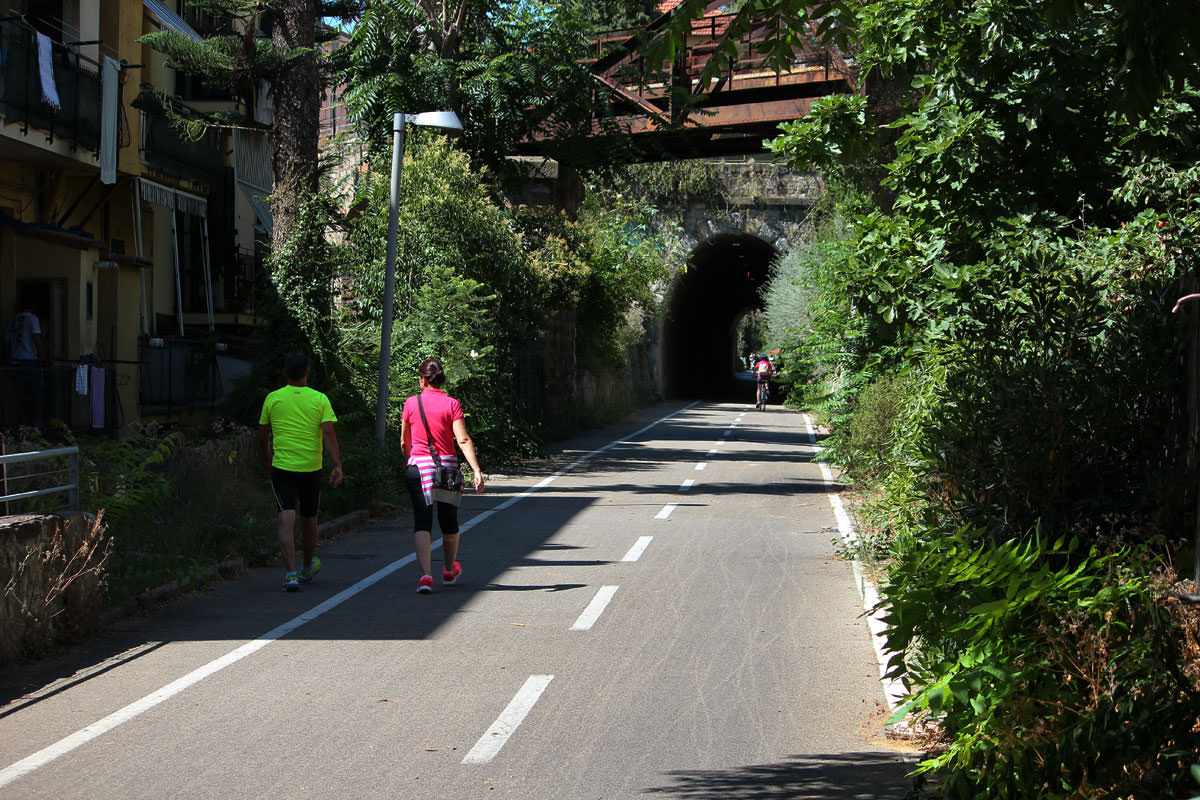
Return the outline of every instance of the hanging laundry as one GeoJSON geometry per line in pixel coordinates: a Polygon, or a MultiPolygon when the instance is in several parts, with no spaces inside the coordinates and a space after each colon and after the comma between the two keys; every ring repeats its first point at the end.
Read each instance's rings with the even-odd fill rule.
{"type": "Polygon", "coordinates": [[[92,427],[96,429],[103,429],[105,425],[105,368],[93,366],[90,370],[91,389],[92,427]]]}
{"type": "Polygon", "coordinates": [[[39,31],[36,35],[39,73],[43,101],[56,111],[62,108],[54,76],[52,43],[49,37],[39,31]]]}
{"type": "Polygon", "coordinates": [[[77,394],[86,396],[88,393],[89,382],[88,377],[88,366],[84,364],[79,364],[76,369],[75,380],[75,389],[77,394]]]}

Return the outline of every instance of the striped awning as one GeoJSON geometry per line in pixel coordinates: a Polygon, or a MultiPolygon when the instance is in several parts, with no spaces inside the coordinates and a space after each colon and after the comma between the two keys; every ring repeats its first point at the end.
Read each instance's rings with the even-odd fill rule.
{"type": "Polygon", "coordinates": [[[178,210],[201,217],[207,217],[207,202],[205,198],[177,189],[159,184],[144,178],[139,178],[140,192],[142,199],[160,206],[174,210],[178,210]]]}
{"type": "Polygon", "coordinates": [[[202,41],[202,37],[181,17],[159,0],[143,0],[144,8],[152,13],[158,20],[163,27],[187,36],[198,42],[202,41]]]}

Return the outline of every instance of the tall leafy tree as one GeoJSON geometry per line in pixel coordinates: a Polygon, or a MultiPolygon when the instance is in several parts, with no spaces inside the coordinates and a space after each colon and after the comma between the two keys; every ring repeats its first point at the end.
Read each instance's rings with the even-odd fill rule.
{"type": "Polygon", "coordinates": [[[232,107],[215,113],[184,115],[160,94],[140,97],[184,127],[242,127],[271,133],[274,180],[271,208],[273,220],[270,266],[278,303],[262,309],[272,320],[272,347],[262,353],[264,362],[274,365],[278,349],[307,348],[321,356],[330,299],[323,230],[311,202],[318,189],[318,120],[325,84],[322,74],[321,41],[331,32],[320,20],[358,15],[358,3],[314,0],[195,0],[190,4],[218,21],[216,32],[198,41],[170,29],[146,35],[141,41],[168,57],[167,66],[196,77],[211,86],[230,89],[233,97],[232,107]],[[261,103],[270,98],[274,117],[269,123],[261,121],[261,103]],[[261,86],[266,86],[267,98],[259,96],[261,86]]]}
{"type": "Polygon", "coordinates": [[[461,0],[455,3],[437,3],[426,0],[371,1],[352,34],[349,45],[338,52],[337,70],[341,80],[349,87],[345,99],[377,146],[390,141],[392,114],[448,109],[458,113],[466,128],[458,144],[479,164],[503,171],[513,143],[540,130],[554,132],[554,155],[575,162],[602,160],[607,155],[590,148],[585,138],[591,131],[595,86],[585,63],[588,19],[580,13],[581,5],[540,0],[461,0]]]}
{"type": "Polygon", "coordinates": [[[224,23],[217,28],[226,32],[206,37],[198,42],[171,29],[145,35],[141,41],[168,57],[168,66],[194,76],[211,85],[231,89],[235,101],[232,109],[178,120],[182,124],[270,128],[274,147],[275,194],[272,203],[276,242],[285,241],[294,236],[301,201],[317,189],[318,116],[324,87],[319,60],[318,24],[321,19],[355,15],[358,3],[314,0],[191,0],[190,5],[224,23]],[[268,126],[257,119],[261,99],[257,90],[265,84],[274,109],[274,124],[268,126]]]}
{"type": "MultiPolygon", "coordinates": [[[[1151,114],[1156,101],[1168,90],[1178,89],[1186,83],[1200,84],[1200,12],[1195,0],[1048,0],[1033,12],[1065,32],[1096,11],[1108,12],[1114,23],[1112,31],[1120,53],[1120,64],[1107,92],[1112,106],[1126,116],[1144,118],[1151,114]]],[[[704,85],[716,79],[740,51],[739,39],[757,25],[766,37],[758,47],[767,55],[767,66],[786,70],[794,53],[809,36],[855,54],[874,39],[863,31],[863,23],[891,13],[893,4],[850,0],[763,0],[728,3],[705,0],[681,0],[670,23],[647,49],[649,62],[670,64],[685,46],[692,21],[714,7],[722,7],[735,13],[728,32],[710,57],[700,82],[704,85]]],[[[933,3],[929,5],[949,14],[988,14],[991,4],[933,3]]],[[[901,12],[893,19],[899,25],[912,14],[900,4],[901,12]]],[[[912,59],[921,59],[924,50],[918,48],[906,54],[912,59]]]]}
{"type": "Polygon", "coordinates": [[[586,2],[577,0],[574,4],[576,13],[587,30],[598,32],[637,28],[645,25],[658,16],[658,0],[593,0],[586,2]]]}

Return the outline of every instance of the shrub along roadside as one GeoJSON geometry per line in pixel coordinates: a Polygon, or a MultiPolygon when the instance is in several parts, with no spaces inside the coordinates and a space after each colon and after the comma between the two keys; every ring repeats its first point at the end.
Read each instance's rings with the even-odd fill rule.
{"type": "Polygon", "coordinates": [[[1144,547],[1081,551],[1078,542],[990,541],[984,531],[964,529],[930,547],[914,548],[891,565],[887,582],[889,643],[906,657],[891,673],[918,688],[892,719],[908,715],[938,723],[946,740],[923,759],[918,771],[933,778],[931,787],[950,797],[986,796],[990,798],[1167,797],[1186,780],[1194,757],[1200,695],[1196,683],[1199,652],[1178,634],[1198,617],[1171,598],[1169,574],[1144,547]]]}
{"type": "Polygon", "coordinates": [[[1190,767],[1200,761],[1200,657],[1194,645],[1196,620],[1171,598],[1180,583],[1172,565],[1192,563],[1187,539],[1195,530],[1197,448],[1187,365],[1195,333],[1171,304],[1197,284],[1200,173],[1193,165],[1198,94],[1180,81],[1140,120],[1113,115],[1111,86],[1127,68],[1121,44],[1126,21],[1114,6],[1092,3],[1053,23],[1055,2],[1017,0],[965,7],[920,3],[838,3],[868,95],[816,101],[811,116],[787,126],[773,148],[798,168],[820,167],[835,189],[828,224],[816,226],[816,246],[782,262],[779,280],[801,280],[809,290],[791,348],[810,357],[814,382],[836,376],[823,415],[834,424],[829,452],[859,479],[875,550],[888,565],[892,649],[901,654],[915,714],[940,724],[947,739],[923,763],[926,796],[953,798],[1188,798],[1198,793],[1190,767]],[[898,385],[895,404],[879,400],[898,385]]]}
{"type": "MultiPolygon", "coordinates": [[[[1187,563],[1193,472],[1187,467],[1180,326],[1163,302],[1179,292],[1177,264],[1159,257],[1165,239],[1158,215],[1145,214],[1120,229],[1059,238],[1041,231],[1007,231],[991,240],[988,260],[960,269],[932,269],[923,301],[940,309],[905,347],[861,345],[864,330],[895,337],[879,320],[846,329],[841,340],[794,342],[794,349],[821,357],[823,370],[846,369],[847,378],[828,405],[836,421],[831,451],[859,487],[870,553],[886,564],[891,648],[905,658],[896,671],[914,692],[907,710],[940,725],[947,739],[921,763],[926,794],[943,797],[1147,798],[1189,797],[1200,722],[1200,654],[1195,645],[1196,615],[1173,600],[1174,563],[1187,563]]],[[[817,281],[852,301],[869,290],[853,282],[855,260],[808,264],[831,272],[817,281]]],[[[817,326],[804,331],[813,340],[829,329],[817,326]]]]}
{"type": "Polygon", "coordinates": [[[443,357],[449,378],[447,389],[462,401],[481,461],[491,469],[535,454],[540,431],[523,418],[514,382],[516,354],[536,345],[552,312],[566,308],[576,315],[587,342],[577,357],[579,370],[616,376],[628,369],[623,353],[640,338],[637,321],[655,313],[652,285],[666,272],[659,244],[639,218],[640,209],[588,207],[575,221],[556,211],[511,211],[494,201],[486,179],[443,139],[413,135],[406,166],[399,234],[387,433],[382,447],[373,436],[382,307],[380,303],[388,207],[386,173],[363,175],[357,191],[364,212],[350,220],[338,216],[331,198],[314,198],[304,206],[300,222],[332,233],[327,264],[289,263],[286,252],[273,260],[271,324],[260,362],[225,410],[236,419],[184,435],[151,425],[119,441],[80,442],[84,452],[85,509],[105,509],[115,548],[109,562],[109,600],[116,600],[176,579],[200,576],[209,566],[234,557],[252,564],[273,563],[275,506],[257,448],[256,425],[263,396],[281,384],[280,350],[302,346],[314,355],[313,386],[332,397],[346,480],[339,489],[322,491],[321,519],[370,506],[375,500],[403,504],[398,434],[400,403],[416,390],[415,369],[425,357],[443,357]],[[332,302],[329,275],[343,296],[332,302]]]}

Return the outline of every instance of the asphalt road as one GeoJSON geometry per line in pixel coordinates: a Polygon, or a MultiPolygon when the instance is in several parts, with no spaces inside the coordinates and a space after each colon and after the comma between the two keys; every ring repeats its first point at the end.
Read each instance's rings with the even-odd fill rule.
{"type": "Polygon", "coordinates": [[[370,521],[359,531],[321,545],[324,571],[298,594],[281,591],[282,569],[265,570],[174,601],[154,614],[124,620],[54,676],[0,707],[0,798],[612,798],[902,798],[907,786],[903,754],[880,740],[877,727],[883,692],[850,566],[834,557],[834,516],[802,415],[775,407],[762,414],[744,405],[663,404],[635,415],[618,426],[579,437],[518,475],[493,477],[484,495],[463,500],[462,584],[417,596],[409,517],[370,521]]]}

